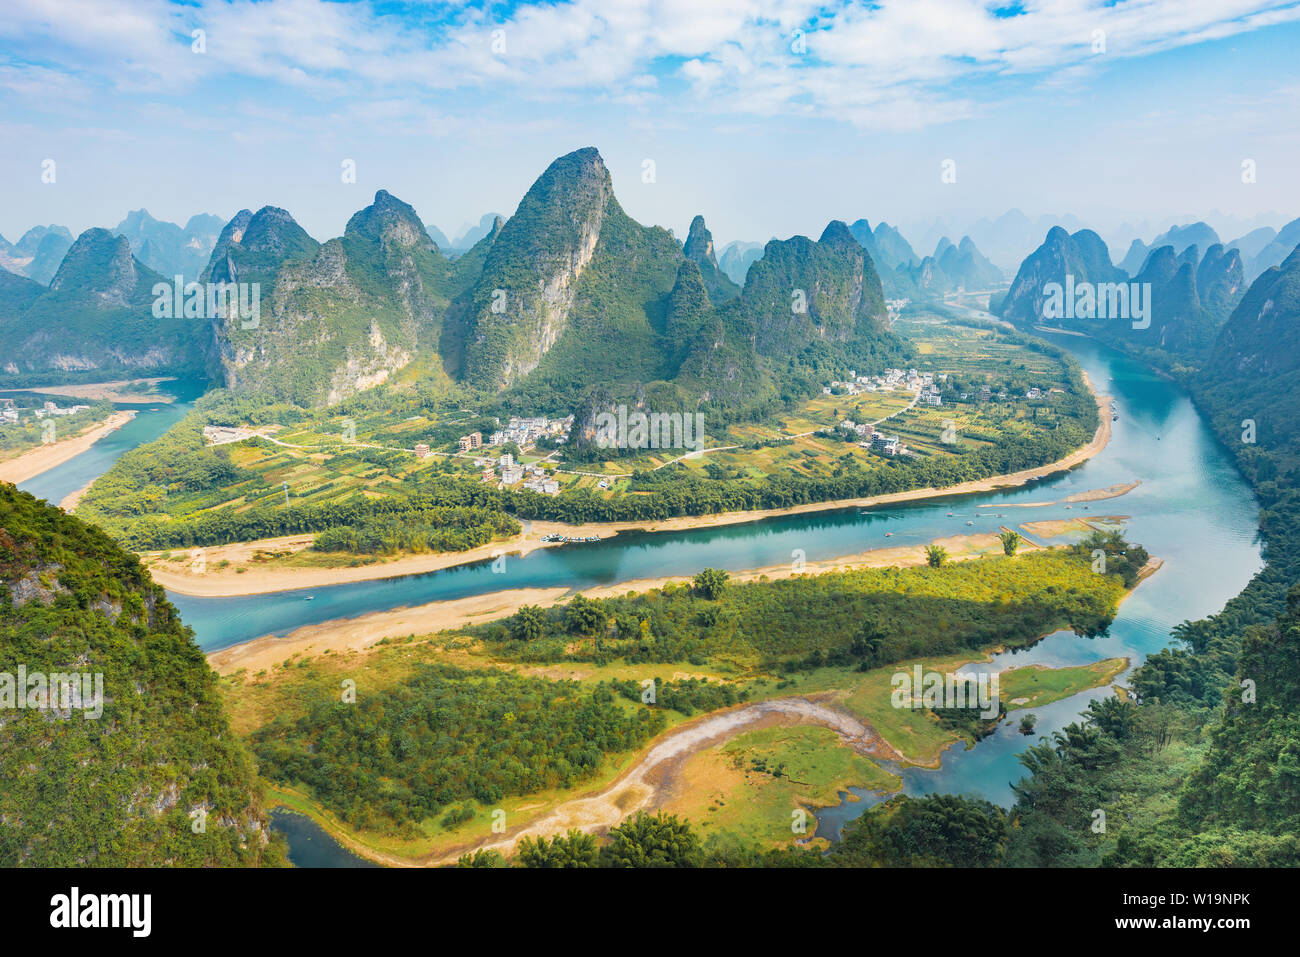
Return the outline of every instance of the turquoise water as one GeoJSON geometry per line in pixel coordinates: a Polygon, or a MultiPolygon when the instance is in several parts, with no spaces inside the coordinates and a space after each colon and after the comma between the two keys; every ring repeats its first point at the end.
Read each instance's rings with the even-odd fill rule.
{"type": "MultiPolygon", "coordinates": [[[[1107,635],[1091,640],[1061,631],[1023,652],[999,656],[988,669],[1037,663],[1053,666],[1081,664],[1107,657],[1128,656],[1133,666],[1167,645],[1173,625],[1215,612],[1262,567],[1256,534],[1258,503],[1183,391],[1130,359],[1081,337],[1060,336],[1053,339],[1076,356],[1098,389],[1115,397],[1120,415],[1107,448],[1076,470],[1016,489],[866,509],[849,509],[677,533],[626,533],[599,543],[538,550],[524,558],[508,557],[500,574],[487,562],[416,576],[238,598],[206,599],[170,595],[206,651],[269,634],[283,635],[302,625],[399,607],[526,586],[565,586],[578,589],[640,578],[692,574],[706,566],[738,570],[790,562],[798,549],[811,562],[880,547],[923,543],[942,537],[1028,521],[1106,515],[1128,515],[1127,534],[1165,564],[1125,602],[1107,635]],[[1137,489],[1114,500],[1026,509],[1013,505],[1051,499],[1140,479],[1137,489]]],[[[1024,775],[1016,757],[1031,743],[1075,720],[1090,699],[1112,693],[1099,689],[1039,709],[1035,736],[1025,737],[1006,725],[971,749],[948,750],[939,769],[908,768],[901,772],[906,794],[959,793],[1011,805],[1011,784],[1024,775]]],[[[48,480],[53,491],[29,489],[56,501],[111,465],[111,435],[86,454],[96,459],[80,464],[80,457],[23,487],[48,480]]],[[[831,837],[880,797],[863,791],[861,799],[819,813],[819,834],[831,837]]],[[[302,827],[289,834],[296,860],[305,852],[302,827]]],[[[126,427],[117,434],[126,446],[136,438],[126,427]]],[[[183,414],[182,407],[166,407],[155,415],[183,414]]],[[[316,846],[328,838],[322,832],[309,837],[316,846]]],[[[310,859],[328,867],[329,856],[310,859]]]]}
{"type": "MultiPolygon", "coordinates": [[[[171,596],[208,650],[267,634],[284,634],[302,624],[508,588],[564,585],[576,589],[645,577],[692,574],[706,565],[737,570],[789,562],[797,549],[811,561],[856,553],[868,548],[929,542],[936,538],[1026,521],[1106,515],[1127,515],[1127,535],[1164,561],[1164,567],[1127,598],[1107,635],[1090,640],[1059,631],[1026,651],[999,656],[985,668],[997,669],[1033,663],[1064,667],[1124,655],[1135,665],[1170,643],[1170,630],[1179,622],[1213,613],[1241,589],[1262,565],[1256,534],[1258,503],[1184,392],[1136,362],[1083,338],[1062,336],[1055,340],[1077,357],[1098,389],[1115,397],[1120,416],[1106,450],[1073,471],[1017,489],[867,509],[851,509],[679,533],[626,533],[600,543],[543,550],[507,560],[504,572],[494,573],[489,562],[419,576],[244,598],[208,599],[171,596]],[[1136,480],[1143,484],[1118,499],[1026,509],[1014,504],[1044,501],[1136,480]]],[[[1089,700],[1113,693],[1105,687],[1033,710],[1039,720],[1033,737],[1005,725],[973,748],[946,751],[939,769],[907,768],[901,772],[905,794],[940,792],[979,796],[1008,807],[1013,801],[1012,784],[1024,775],[1017,758],[1030,744],[1075,720],[1089,700]]],[[[819,813],[819,835],[835,838],[843,825],[882,797],[855,790],[859,799],[819,813]]]]}
{"type": "Polygon", "coordinates": [[[19,484],[18,488],[56,505],[66,496],[84,487],[108,470],[121,455],[159,437],[179,421],[193,406],[193,401],[203,392],[203,382],[179,382],[163,383],[162,389],[177,397],[175,402],[154,404],[114,403],[117,409],[136,410],[137,414],[129,423],[100,439],[87,450],[59,466],[19,484]]]}

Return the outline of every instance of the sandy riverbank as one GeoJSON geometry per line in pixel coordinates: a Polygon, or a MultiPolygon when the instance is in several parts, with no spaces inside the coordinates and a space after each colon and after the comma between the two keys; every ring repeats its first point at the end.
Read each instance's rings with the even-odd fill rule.
{"type": "MultiPolygon", "coordinates": [[[[142,556],[157,583],[174,592],[199,597],[218,597],[250,595],[419,574],[511,554],[521,555],[555,543],[541,543],[541,536],[553,533],[571,537],[610,537],[624,531],[675,531],[726,526],[783,516],[854,507],[868,507],[942,496],[971,494],[1018,486],[1080,465],[1103,450],[1111,437],[1109,414],[1102,414],[1100,425],[1091,442],[1057,462],[1042,467],[943,488],[924,488],[865,498],[829,501],[778,509],[731,512],[702,516],[686,516],[651,522],[593,523],[578,525],[533,521],[522,535],[463,552],[405,556],[393,560],[352,567],[269,567],[269,563],[250,563],[254,552],[300,551],[311,545],[311,536],[293,536],[205,548],[201,575],[189,558],[179,562],[164,562],[157,551],[142,556]],[[215,567],[223,561],[231,563],[227,568],[215,567]]],[[[1100,412],[1105,413],[1111,398],[1095,392],[1100,412]]]]}
{"type": "MultiPolygon", "coordinates": [[[[526,603],[547,608],[566,600],[575,590],[560,586],[549,588],[521,588],[365,614],[354,618],[338,619],[301,627],[284,637],[263,637],[208,654],[209,664],[223,676],[246,668],[249,675],[275,666],[293,656],[366,651],[382,639],[420,635],[477,624],[511,615],[526,603]]],[[[792,563],[732,573],[732,582],[787,578],[799,574],[820,574],[853,568],[905,567],[925,564],[925,545],[874,549],[821,562],[809,562],[797,570],[792,563]]],[[[937,539],[935,543],[947,549],[950,561],[961,561],[1003,551],[996,533],[978,533],[937,539]]],[[[606,598],[659,588],[671,582],[685,582],[690,577],[681,575],[631,580],[580,591],[589,598],[606,598]]],[[[1037,550],[1032,543],[1024,542],[1020,552],[1037,550]]]]}
{"type": "Polygon", "coordinates": [[[1072,494],[1059,501],[1027,502],[996,504],[983,504],[976,508],[1033,508],[1053,506],[1065,503],[1078,503],[1100,501],[1120,497],[1127,494],[1142,484],[1140,479],[1127,483],[1123,483],[1101,489],[1096,489],[1072,494]]]}
{"type": "Polygon", "coordinates": [[[128,387],[142,384],[154,389],[161,383],[174,381],[174,377],[131,379],[98,383],[71,384],[11,389],[5,391],[55,395],[97,401],[103,400],[127,404],[146,404],[169,403],[175,401],[175,396],[129,391],[128,387]]]}
{"type": "Polygon", "coordinates": [[[136,415],[135,410],[114,412],[103,423],[80,435],[38,447],[12,458],[0,462],[0,480],[16,484],[26,481],[60,465],[90,448],[99,439],[123,426],[136,415]]]}

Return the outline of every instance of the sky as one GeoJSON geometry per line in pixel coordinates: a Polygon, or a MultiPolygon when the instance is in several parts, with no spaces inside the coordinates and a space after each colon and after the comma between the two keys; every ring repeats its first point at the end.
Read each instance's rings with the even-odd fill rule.
{"type": "Polygon", "coordinates": [[[1300,3],[1233,0],[914,0],[855,3],[790,0],[560,0],[544,3],[324,2],[320,0],[3,0],[0,35],[0,234],[12,242],[34,223],[112,227],[136,207],[180,224],[201,211],[227,218],[243,207],[283,206],[318,240],[336,236],[381,187],[413,205],[424,220],[453,237],[488,211],[510,215],[533,180],[559,155],[588,145],[600,149],[628,214],[684,236],[692,216],[703,214],[717,242],[819,234],[829,220],[882,219],[917,230],[937,219],[960,223],[1018,208],[1031,216],[1071,214],[1104,232],[1126,221],[1148,240],[1171,224],[1205,218],[1228,239],[1259,223],[1278,226],[1300,214],[1300,3]]]}

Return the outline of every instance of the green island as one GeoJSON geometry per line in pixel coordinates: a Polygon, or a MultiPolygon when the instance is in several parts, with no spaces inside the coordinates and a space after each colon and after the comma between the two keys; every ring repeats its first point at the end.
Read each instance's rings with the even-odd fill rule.
{"type": "MultiPolygon", "coordinates": [[[[849,785],[895,790],[898,782],[878,761],[932,765],[945,748],[988,732],[940,709],[898,707],[891,702],[891,676],[919,665],[944,674],[986,659],[990,650],[1027,645],[1061,627],[1086,635],[1102,633],[1148,558],[1115,534],[1098,534],[1074,546],[962,562],[939,567],[871,569],[738,584],[706,571],[696,580],[612,599],[575,598],[546,610],[525,605],[509,618],[448,632],[383,641],[368,652],[291,656],[272,669],[229,672],[221,684],[234,729],[256,753],[272,799],[309,814],[349,846],[376,857],[428,862],[492,839],[493,813],[503,813],[512,832],[587,796],[615,789],[652,747],[687,726],[749,705],[803,698],[835,709],[872,737],[870,748],[840,727],[787,723],[738,735],[718,748],[692,749],[689,759],[669,770],[652,809],[701,823],[724,842],[758,839],[766,849],[792,844],[791,813],[806,807],[812,833],[815,811],[849,785]],[[1113,556],[1106,574],[1092,571],[1093,548],[1113,556]],[[653,682],[654,702],[644,700],[647,682],[653,682]]],[[[1109,683],[1126,664],[1122,659],[1067,669],[1013,668],[1002,674],[1004,703],[1012,693],[1035,705],[1109,683]]]]}

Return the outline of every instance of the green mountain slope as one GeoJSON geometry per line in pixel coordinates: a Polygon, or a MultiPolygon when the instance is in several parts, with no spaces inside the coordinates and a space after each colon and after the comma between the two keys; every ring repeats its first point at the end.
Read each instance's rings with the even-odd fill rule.
{"type": "Polygon", "coordinates": [[[204,370],[211,344],[211,331],[203,320],[180,317],[158,319],[154,316],[155,284],[166,283],[170,297],[170,283],[134,258],[127,240],[102,229],[89,229],[80,236],[68,252],[46,291],[31,299],[31,287],[18,287],[6,279],[6,287],[28,305],[0,320],[0,373],[18,378],[59,374],[112,375],[144,372],[198,374],[204,370]]]}
{"type": "Polygon", "coordinates": [[[250,218],[241,232],[238,216],[219,243],[207,272],[213,281],[232,278],[261,283],[261,311],[257,321],[226,315],[215,322],[221,372],[227,387],[264,393],[309,406],[333,403],[385,381],[415,361],[423,350],[436,356],[440,320],[454,285],[451,264],[441,255],[412,208],[381,189],[370,206],[351,217],[342,237],[317,246],[284,211],[267,208],[250,218]]]}
{"type": "Polygon", "coordinates": [[[232,735],[218,695],[217,679],[161,589],[154,585],[135,557],[121,550],[100,531],[0,482],[0,698],[8,680],[11,696],[0,720],[0,866],[215,866],[283,864],[282,843],[271,840],[250,755],[232,735]],[[34,675],[91,674],[88,694],[77,707],[55,711],[35,696],[34,675]],[[15,707],[18,670],[24,670],[26,707],[15,707]],[[102,695],[96,703],[93,675],[100,675],[102,695]]]}
{"type": "Polygon", "coordinates": [[[738,295],[741,287],[734,282],[720,268],[715,253],[712,235],[707,228],[703,216],[697,215],[690,224],[688,235],[683,248],[684,255],[698,266],[711,300],[716,303],[722,303],[738,295]]]}

